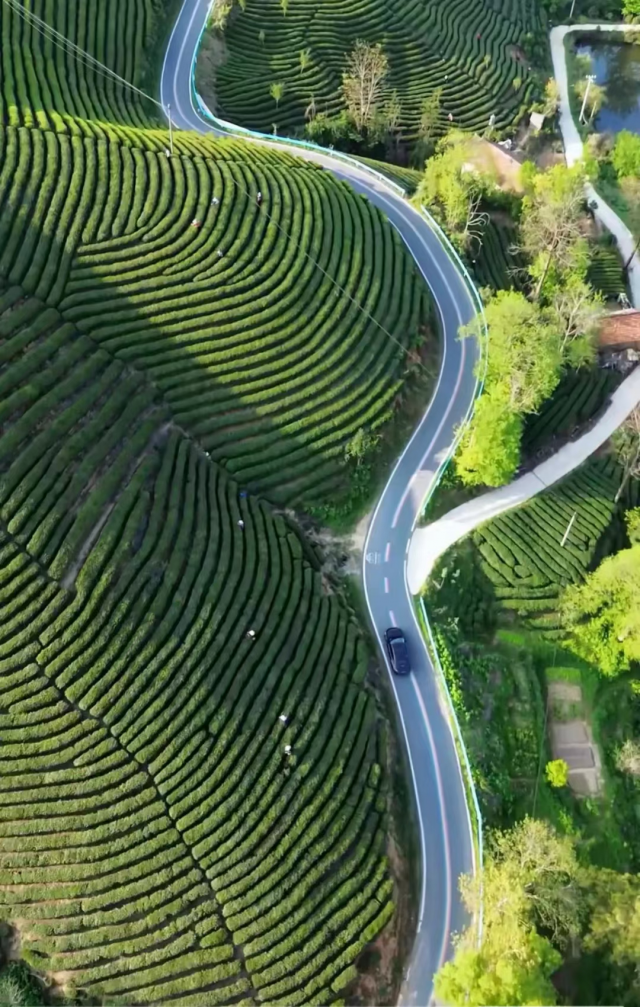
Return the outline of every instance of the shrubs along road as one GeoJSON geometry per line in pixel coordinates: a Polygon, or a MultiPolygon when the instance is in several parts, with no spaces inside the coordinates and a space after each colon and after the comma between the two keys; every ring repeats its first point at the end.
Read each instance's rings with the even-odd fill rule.
{"type": "Polygon", "coordinates": [[[541,5],[533,0],[512,0],[507,4],[491,0],[459,0],[445,4],[432,0],[417,4],[394,0],[384,4],[368,0],[350,0],[339,3],[328,0],[248,0],[234,9],[223,37],[224,56],[218,57],[214,90],[220,114],[228,120],[270,133],[276,122],[280,134],[291,135],[305,124],[305,111],[313,100],[318,111],[334,115],[342,109],[341,80],[348,55],[357,39],[382,44],[390,65],[386,86],[389,95],[396,89],[401,106],[400,127],[406,137],[417,136],[423,101],[437,89],[442,87],[441,122],[443,131],[450,112],[457,126],[484,131],[494,113],[496,127],[511,125],[530,97],[534,83],[528,64],[542,42],[544,26],[541,5]],[[277,104],[269,91],[273,82],[283,83],[285,89],[277,104]],[[308,50],[308,57],[301,61],[300,52],[308,50]]]}
{"type": "MultiPolygon", "coordinates": [[[[0,777],[0,916],[17,926],[24,957],[59,986],[120,1003],[332,1003],[355,975],[356,957],[394,912],[385,851],[387,795],[385,749],[373,699],[365,685],[366,653],[358,629],[338,599],[328,593],[304,543],[262,497],[286,504],[335,500],[346,492],[361,459],[345,462],[345,448],[360,429],[375,434],[390,419],[406,367],[405,351],[416,347],[429,307],[425,289],[400,241],[374,208],[323,171],[280,153],[178,133],[174,158],[166,157],[167,132],[142,125],[153,112],[68,60],[3,5],[0,153],[0,777]]],[[[151,3],[100,2],[91,21],[70,1],[56,6],[55,25],[135,79],[159,27],[151,3]]]]}

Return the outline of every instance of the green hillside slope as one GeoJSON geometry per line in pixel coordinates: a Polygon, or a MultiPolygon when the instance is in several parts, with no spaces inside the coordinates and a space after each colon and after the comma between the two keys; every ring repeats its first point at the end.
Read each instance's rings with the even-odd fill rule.
{"type": "Polygon", "coordinates": [[[105,349],[145,371],[164,394],[175,419],[245,483],[279,502],[319,502],[350,494],[351,470],[345,464],[345,446],[360,427],[375,431],[391,418],[406,366],[405,351],[419,344],[428,315],[427,291],[401,241],[375,208],[317,167],[278,152],[248,148],[240,142],[185,138],[180,147],[195,151],[168,160],[156,134],[131,135],[128,144],[68,137],[39,130],[6,130],[0,134],[4,166],[0,179],[0,274],[54,306],[105,349]],[[263,206],[257,207],[256,191],[263,192],[263,206]]]}
{"type": "Polygon", "coordinates": [[[217,54],[214,93],[221,116],[231,121],[270,132],[275,121],[281,134],[290,134],[304,125],[304,113],[313,97],[318,110],[334,114],[341,109],[340,86],[347,56],[357,39],[382,43],[390,62],[387,92],[397,90],[401,105],[401,127],[406,136],[416,135],[422,101],[437,88],[442,87],[442,122],[451,113],[457,125],[471,129],[484,129],[493,113],[500,128],[513,123],[530,97],[534,85],[529,65],[532,58],[544,54],[542,9],[537,0],[456,0],[452,3],[429,0],[408,3],[396,0],[383,4],[368,0],[313,0],[265,0],[248,0],[235,9],[225,32],[223,52],[217,54]],[[270,94],[270,84],[276,80],[286,87],[277,108],[270,94]],[[308,48],[312,62],[301,72],[299,52],[308,48]]]}
{"type": "MultiPolygon", "coordinates": [[[[25,58],[45,45],[4,9],[0,146],[0,917],[16,927],[23,956],[56,986],[113,1003],[331,1003],[354,977],[356,957],[394,913],[386,850],[388,790],[384,740],[374,700],[365,684],[366,651],[354,619],[325,586],[300,538],[271,507],[348,499],[360,462],[344,453],[355,432],[389,427],[411,350],[422,340],[430,305],[421,279],[396,234],[369,204],[323,171],[278,152],[178,133],[175,156],[167,159],[165,130],[135,127],[150,112],[89,78],[82,87],[53,50],[41,62],[25,58]]],[[[152,6],[100,3],[88,37],[82,12],[69,0],[56,12],[56,25],[77,26],[79,40],[101,53],[96,38],[103,30],[123,72],[146,73],[140,40],[160,37],[152,6]]]]}

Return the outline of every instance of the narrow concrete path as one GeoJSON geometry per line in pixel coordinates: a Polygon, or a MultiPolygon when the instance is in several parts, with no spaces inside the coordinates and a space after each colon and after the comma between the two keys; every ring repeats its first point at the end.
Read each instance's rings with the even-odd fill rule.
{"type": "MultiPolygon", "coordinates": [[[[554,27],[550,33],[551,51],[555,78],[559,87],[560,99],[560,129],[562,134],[567,164],[571,167],[583,157],[583,142],[570,108],[569,86],[565,47],[565,39],[567,35],[601,30],[625,32],[638,29],[638,25],[620,24],[596,23],[554,27]]],[[[632,302],[636,308],[640,308],[640,258],[634,252],[635,240],[631,232],[617,214],[601,197],[591,183],[587,183],[585,189],[588,200],[597,204],[593,212],[603,225],[615,236],[622,259],[626,262],[634,254],[628,270],[629,284],[632,302]]]]}
{"type": "Polygon", "coordinates": [[[506,486],[498,488],[457,507],[441,518],[423,527],[418,527],[414,530],[409,547],[407,566],[407,583],[412,594],[419,593],[439,557],[452,545],[483,523],[510,509],[527,501],[571,472],[581,464],[599,447],[606,442],[640,402],[640,365],[624,380],[612,395],[610,405],[593,427],[576,440],[565,445],[555,454],[530,472],[506,486]]]}

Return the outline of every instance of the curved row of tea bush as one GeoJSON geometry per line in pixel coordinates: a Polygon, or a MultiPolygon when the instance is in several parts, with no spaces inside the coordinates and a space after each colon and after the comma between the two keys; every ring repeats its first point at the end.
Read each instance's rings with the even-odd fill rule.
{"type": "Polygon", "coordinates": [[[305,112],[313,98],[318,111],[337,113],[341,107],[340,87],[347,56],[357,39],[382,43],[390,63],[387,91],[397,90],[401,105],[400,127],[408,139],[417,133],[421,104],[436,88],[442,88],[442,125],[446,126],[449,112],[460,127],[483,131],[493,113],[497,128],[512,124],[530,98],[534,85],[529,62],[542,43],[544,24],[541,7],[530,0],[517,0],[507,5],[484,0],[455,0],[445,5],[434,0],[409,4],[395,0],[383,5],[370,0],[349,0],[340,4],[302,0],[249,0],[234,11],[224,34],[224,55],[215,72],[215,96],[223,118],[270,133],[275,122],[280,133],[291,134],[304,125],[305,112]],[[284,94],[276,105],[269,88],[275,81],[284,84],[284,94]],[[310,55],[303,70],[299,53],[308,50],[310,55]]]}
{"type": "MultiPolygon", "coordinates": [[[[281,152],[177,132],[174,157],[167,157],[167,131],[147,122],[153,111],[37,34],[3,4],[0,69],[0,741],[0,917],[17,928],[22,955],[57,988],[100,1002],[179,1005],[339,1003],[362,949],[379,934],[394,912],[387,861],[385,747],[365,678],[367,656],[356,625],[318,573],[296,531],[249,491],[255,488],[285,503],[334,501],[348,494],[363,459],[344,457],[354,433],[382,431],[394,412],[409,350],[418,348],[431,307],[426,288],[402,242],[377,210],[327,173],[281,152]]],[[[35,0],[29,8],[122,74],[152,91],[151,54],[170,9],[154,0],[97,0],[90,10],[73,0],[35,0]]]]}
{"type": "MultiPolygon", "coordinates": [[[[56,44],[50,31],[41,31],[18,13],[10,3],[3,3],[0,12],[0,36],[2,43],[0,102],[0,124],[51,129],[72,134],[93,136],[103,123],[113,122],[134,125],[148,125],[157,120],[153,104],[97,69],[84,57],[76,58],[66,44],[56,44]]],[[[49,27],[132,84],[154,93],[156,76],[151,60],[166,31],[167,6],[156,0],[97,0],[89,8],[76,0],[52,3],[47,0],[32,0],[28,5],[16,0],[15,6],[24,7],[49,27]]]]}
{"type": "Polygon", "coordinates": [[[494,594],[500,605],[526,618],[531,626],[553,636],[557,631],[556,603],[562,588],[581,579],[590,567],[616,510],[614,499],[623,473],[614,457],[606,457],[589,462],[570,477],[524,505],[493,520],[472,534],[481,559],[481,568],[493,587],[494,594]],[[563,546],[562,540],[573,518],[573,524],[563,546]]]}
{"type": "Polygon", "coordinates": [[[406,366],[406,351],[419,345],[430,310],[426,288],[400,239],[377,210],[323,170],[274,151],[249,151],[238,141],[203,142],[200,154],[174,156],[112,140],[72,137],[36,130],[0,130],[5,169],[0,175],[0,273],[58,309],[105,350],[148,374],[163,394],[177,422],[245,484],[280,502],[319,502],[349,492],[349,470],[345,465],[345,446],[361,428],[375,432],[391,418],[406,366]]]}
{"type": "Polygon", "coordinates": [[[393,912],[382,828],[384,805],[373,700],[361,688],[367,660],[358,633],[335,598],[326,595],[295,534],[264,505],[240,490],[208,456],[170,425],[150,383],[14,287],[0,293],[2,432],[0,439],[0,655],[2,767],[0,774],[0,881],[2,917],[19,922],[23,952],[36,967],[112,1002],[232,1003],[242,997],[261,1002],[328,1003],[353,975],[353,960],[393,912]]]}
{"type": "Polygon", "coordinates": [[[516,228],[490,218],[482,230],[479,247],[472,246],[469,253],[472,260],[473,270],[478,285],[482,287],[486,286],[496,290],[515,288],[519,289],[522,285],[524,260],[514,249],[517,240],[517,232],[516,228]]]}
{"type": "Polygon", "coordinates": [[[595,289],[600,292],[608,299],[617,299],[619,295],[626,292],[626,285],[620,255],[614,247],[595,245],[592,252],[592,256],[588,272],[588,280],[595,289]]]}
{"type": "Polygon", "coordinates": [[[563,377],[552,396],[542,404],[539,412],[528,417],[523,431],[523,450],[526,456],[530,456],[540,449],[554,444],[556,439],[571,436],[580,427],[595,417],[607,402],[621,380],[621,374],[616,371],[596,367],[586,368],[568,371],[563,377]]]}

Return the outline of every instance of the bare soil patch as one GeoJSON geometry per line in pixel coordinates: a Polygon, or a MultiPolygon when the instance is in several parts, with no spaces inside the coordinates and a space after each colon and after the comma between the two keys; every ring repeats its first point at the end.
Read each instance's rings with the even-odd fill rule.
{"type": "Polygon", "coordinates": [[[568,783],[576,796],[589,797],[597,797],[603,792],[603,779],[599,749],[594,741],[586,707],[583,700],[582,687],[578,684],[571,684],[564,681],[549,681],[548,688],[549,717],[548,726],[553,759],[563,759],[569,767],[568,783]]]}

